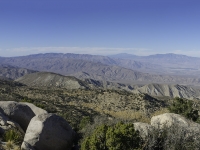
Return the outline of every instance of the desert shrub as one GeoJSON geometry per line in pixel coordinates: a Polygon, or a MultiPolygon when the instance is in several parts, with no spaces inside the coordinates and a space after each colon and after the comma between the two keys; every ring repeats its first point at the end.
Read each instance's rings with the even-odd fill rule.
{"type": "Polygon", "coordinates": [[[45,105],[41,103],[34,103],[34,105],[42,109],[46,108],[45,107],[45,105]]]}
{"type": "Polygon", "coordinates": [[[141,137],[140,139],[139,132],[137,131],[135,131],[134,126],[133,124],[125,124],[121,122],[112,127],[109,127],[106,133],[106,145],[107,145],[109,149],[120,150],[124,149],[129,150],[136,148],[134,149],[139,148],[141,141],[141,137]]]}
{"type": "Polygon", "coordinates": [[[197,121],[198,117],[199,117],[198,112],[198,110],[194,109],[193,106],[193,102],[190,100],[180,98],[176,97],[173,101],[173,102],[171,106],[169,106],[169,111],[172,113],[174,113],[182,115],[185,117],[194,121],[197,121]]]}
{"type": "Polygon", "coordinates": [[[185,128],[176,125],[172,125],[174,126],[168,127],[167,126],[160,128],[154,128],[153,130],[149,131],[149,134],[144,141],[144,145],[143,149],[148,150],[189,150],[200,149],[200,133],[193,131],[188,132],[185,128]]]}
{"type": "Polygon", "coordinates": [[[10,141],[6,141],[8,142],[3,146],[2,145],[2,149],[0,149],[1,150],[20,150],[20,147],[14,143],[15,142],[8,140],[10,141]]]}
{"type": "Polygon", "coordinates": [[[121,149],[130,150],[137,149],[140,147],[141,139],[138,131],[135,131],[134,126],[133,124],[127,124],[120,122],[112,126],[106,125],[104,124],[96,128],[91,136],[88,137],[84,139],[81,145],[81,150],[89,150],[87,149],[94,150],[123,150],[121,149]]]}
{"type": "Polygon", "coordinates": [[[167,108],[162,108],[158,110],[157,110],[150,115],[151,117],[150,118],[154,117],[152,116],[157,116],[165,113],[169,113],[169,109],[167,108]]]}
{"type": "Polygon", "coordinates": [[[87,124],[91,123],[91,118],[88,116],[86,116],[82,118],[79,124],[79,129],[84,129],[82,128],[86,127],[87,124]]]}
{"type": "Polygon", "coordinates": [[[24,98],[20,100],[20,102],[24,102],[33,103],[33,101],[29,99],[24,98]]]}
{"type": "Polygon", "coordinates": [[[22,143],[23,139],[23,137],[21,133],[15,129],[10,129],[6,131],[5,132],[3,136],[3,141],[7,141],[5,142],[11,141],[15,142],[17,144],[22,143]]]}

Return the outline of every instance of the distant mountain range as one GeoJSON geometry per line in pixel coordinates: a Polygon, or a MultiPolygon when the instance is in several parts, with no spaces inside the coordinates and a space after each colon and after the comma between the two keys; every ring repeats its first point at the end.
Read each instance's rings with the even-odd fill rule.
{"type": "Polygon", "coordinates": [[[126,54],[121,54],[107,57],[107,56],[92,55],[84,54],[76,54],[48,53],[46,54],[40,54],[32,55],[17,57],[12,57],[8,58],[2,57],[0,59],[0,64],[4,64],[14,66],[18,68],[25,68],[31,70],[50,72],[58,73],[65,76],[74,76],[80,79],[89,79],[100,80],[125,83],[141,83],[145,84],[150,83],[161,83],[188,84],[200,84],[200,78],[197,76],[200,75],[199,66],[196,64],[200,64],[200,58],[193,57],[189,57],[184,55],[168,54],[160,54],[148,56],[138,56],[126,54]]]}
{"type": "MultiPolygon", "coordinates": [[[[123,54],[112,55],[108,57],[114,58],[117,59],[115,58],[126,60],[134,60],[141,63],[147,63],[149,64],[148,68],[144,69],[141,70],[145,72],[149,72],[153,73],[149,70],[153,69],[151,70],[156,73],[176,75],[196,76],[199,76],[200,74],[200,64],[200,58],[196,57],[190,57],[185,55],[171,54],[173,53],[165,54],[159,54],[147,56],[139,56],[128,54],[123,54]],[[151,66],[156,65],[156,68],[155,68],[151,66]]],[[[130,67],[131,66],[127,67],[130,68],[130,67]]]]}

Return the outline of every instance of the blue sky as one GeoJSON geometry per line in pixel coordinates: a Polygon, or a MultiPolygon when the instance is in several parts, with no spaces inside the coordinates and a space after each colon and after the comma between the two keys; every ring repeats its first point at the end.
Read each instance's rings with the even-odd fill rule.
{"type": "Polygon", "coordinates": [[[0,56],[15,56],[32,54],[37,53],[58,52],[65,53],[82,53],[106,55],[121,53],[127,53],[139,55],[147,55],[159,53],[174,53],[200,57],[200,1],[198,0],[0,0],[0,56]]]}

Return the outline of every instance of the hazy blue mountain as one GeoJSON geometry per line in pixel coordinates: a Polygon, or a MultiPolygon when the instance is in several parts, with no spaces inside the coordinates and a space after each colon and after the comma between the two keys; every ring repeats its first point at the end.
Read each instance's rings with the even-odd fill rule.
{"type": "Polygon", "coordinates": [[[143,57],[139,57],[136,59],[126,59],[112,58],[105,56],[82,54],[74,54],[48,53],[46,54],[40,54],[18,57],[4,58],[0,58],[0,62],[5,64],[18,66],[20,68],[26,68],[32,70],[51,72],[58,73],[64,75],[72,75],[78,78],[83,79],[87,79],[104,80],[116,82],[140,82],[149,83],[153,82],[158,83],[170,83],[193,84],[199,84],[199,77],[190,77],[195,75],[198,76],[200,72],[198,69],[197,63],[200,59],[198,58],[193,59],[193,57],[184,56],[180,55],[170,54],[155,55],[143,57]],[[187,75],[188,77],[181,77],[187,75]],[[171,60],[175,60],[174,62],[171,60]]]}

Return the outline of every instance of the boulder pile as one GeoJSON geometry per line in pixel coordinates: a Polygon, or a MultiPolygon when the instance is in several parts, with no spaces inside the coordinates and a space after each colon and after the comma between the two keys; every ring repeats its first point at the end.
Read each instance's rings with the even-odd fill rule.
{"type": "Polygon", "coordinates": [[[44,110],[35,106],[35,105],[28,103],[23,103],[11,101],[0,101],[0,134],[2,134],[7,130],[14,128],[21,132],[21,133],[25,135],[21,148],[23,150],[71,150],[72,148],[73,140],[75,136],[75,133],[67,122],[67,121],[60,117],[54,114],[50,114],[48,113],[44,110]]]}

